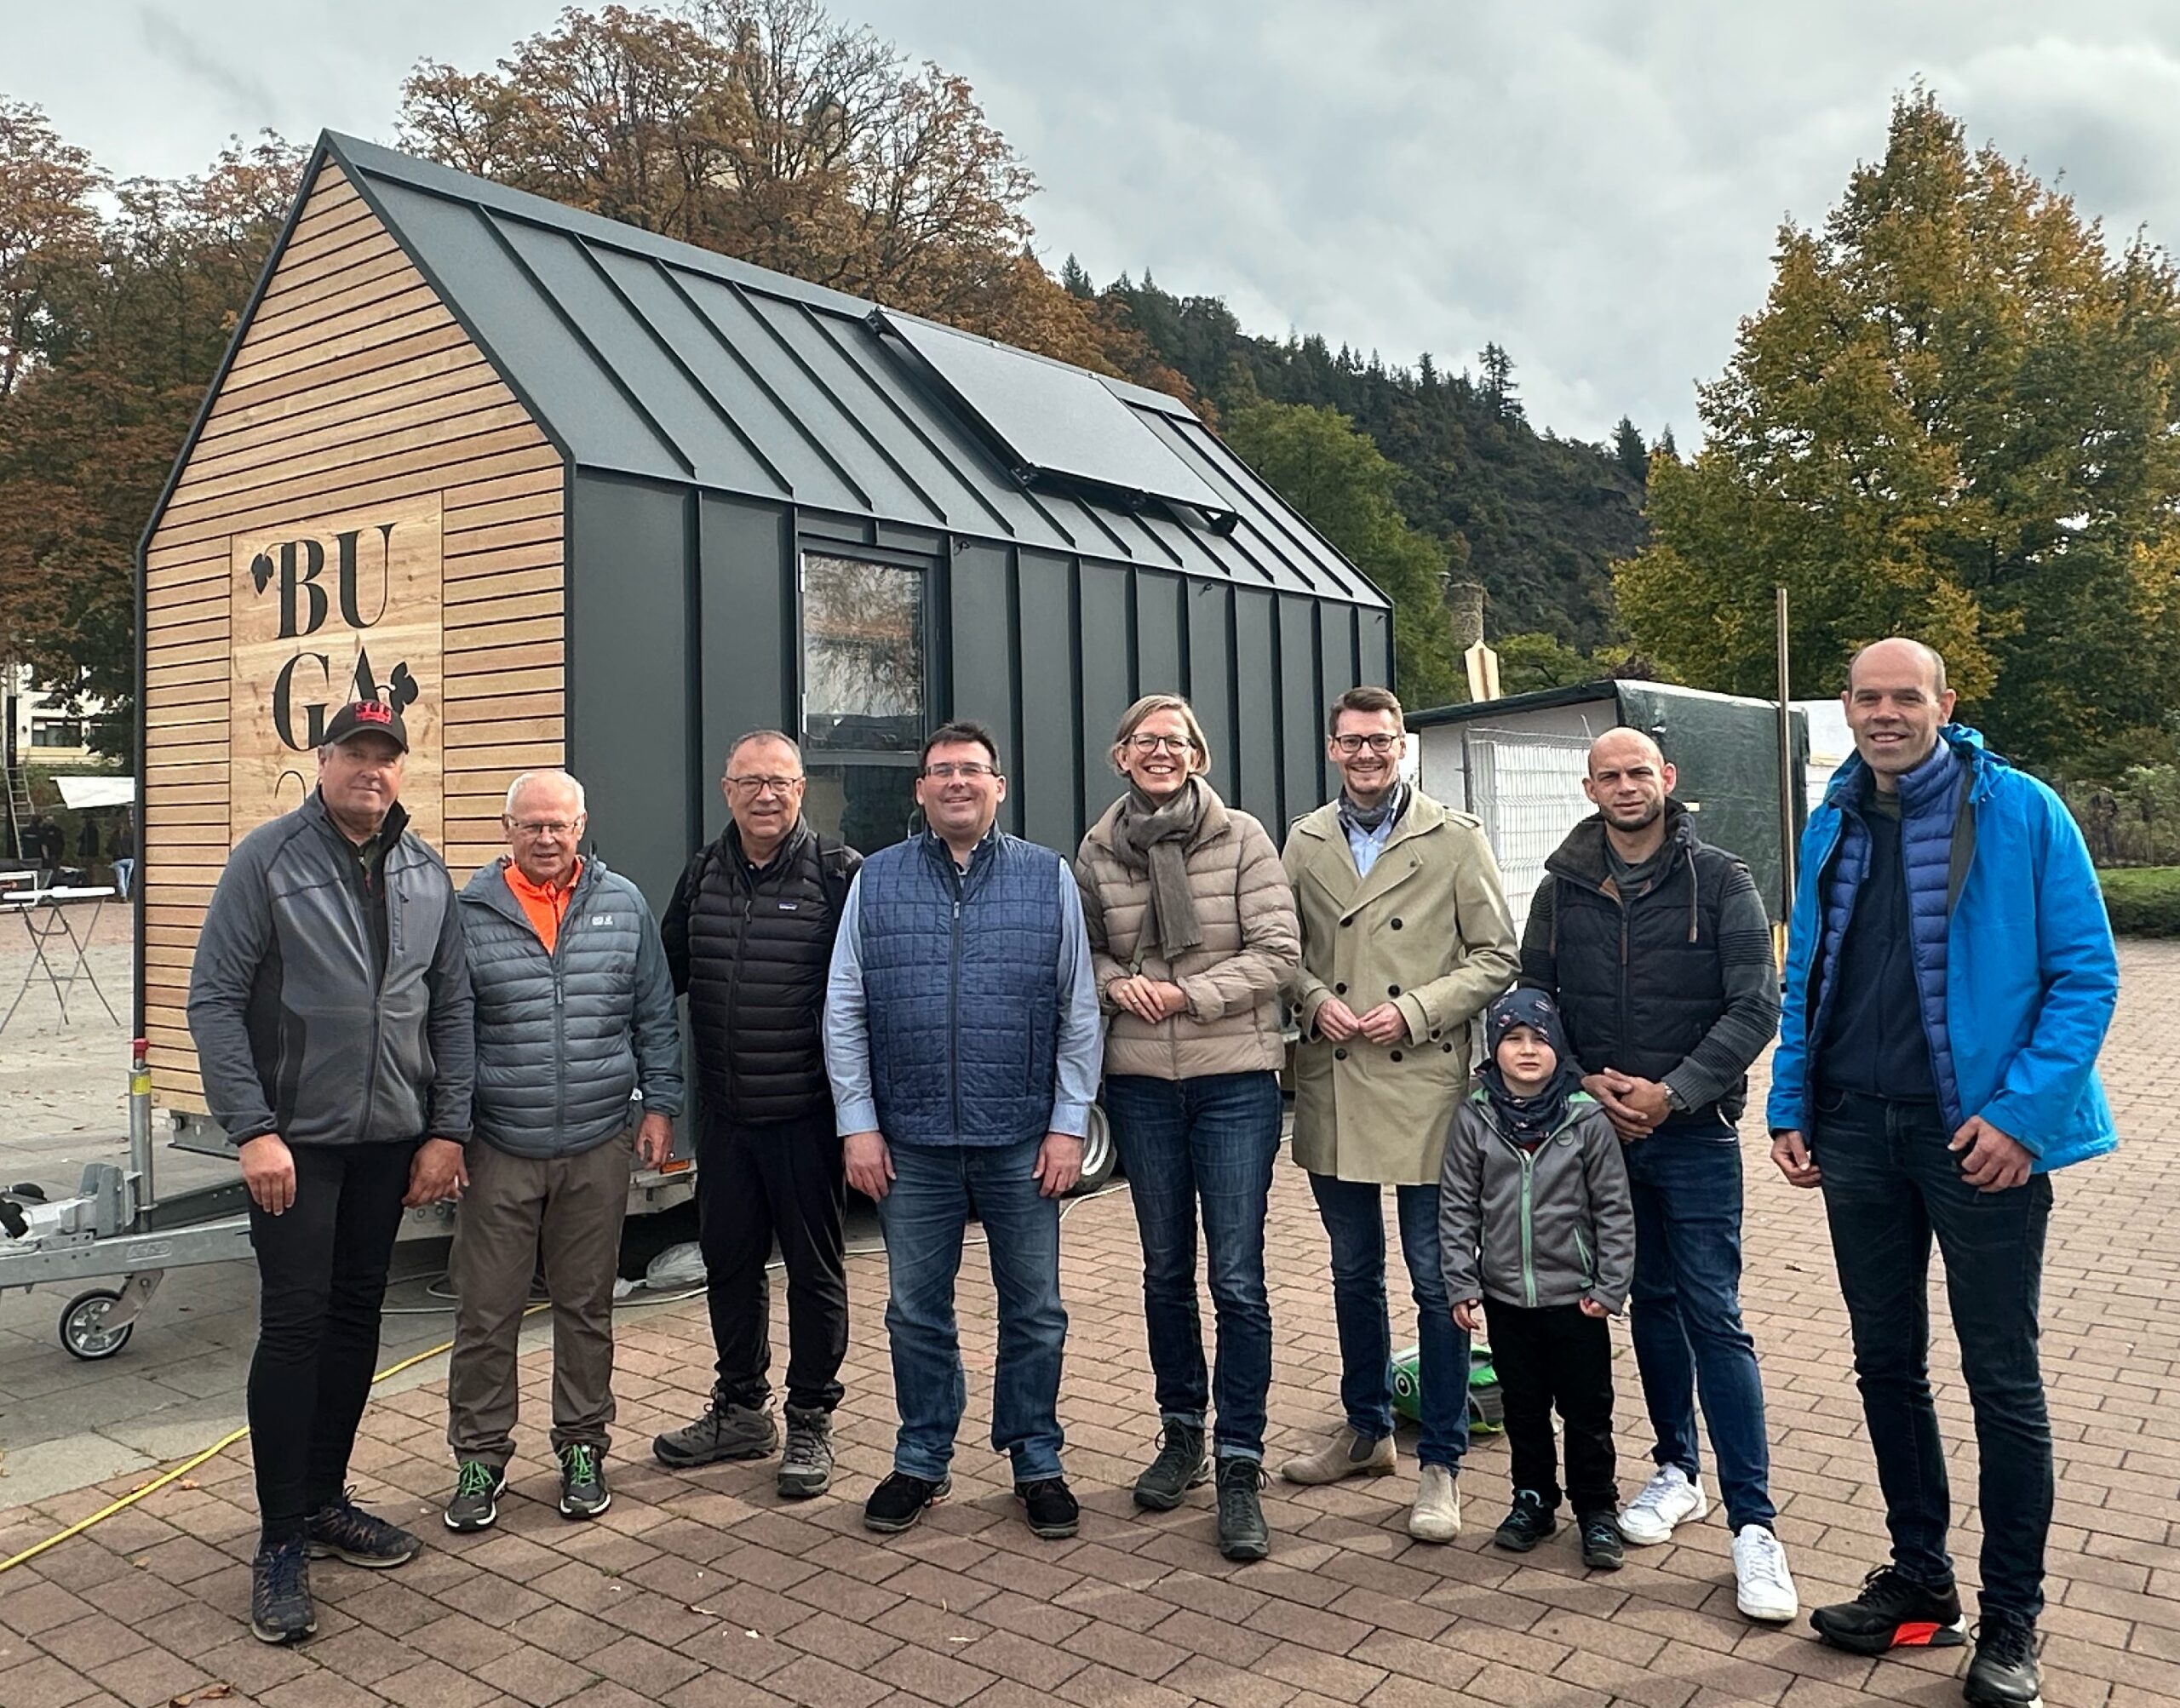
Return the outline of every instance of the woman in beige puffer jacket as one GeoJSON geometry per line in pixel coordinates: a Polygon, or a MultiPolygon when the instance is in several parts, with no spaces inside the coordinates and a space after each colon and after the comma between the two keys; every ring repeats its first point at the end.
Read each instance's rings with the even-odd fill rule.
{"type": "Polygon", "coordinates": [[[1104,1105],[1129,1182],[1144,1250],[1146,1326],[1162,1426],[1160,1452],[1134,1486],[1138,1505],[1167,1510],[1216,1471],[1219,1549],[1233,1560],[1263,1558],[1269,1543],[1258,1494],[1272,1345],[1263,1252],[1268,1193],[1282,1132],[1282,987],[1299,963],[1299,936],[1292,893],[1276,848],[1256,818],[1224,805],[1205,776],[1211,761],[1202,730],[1185,699],[1157,694],[1139,700],[1122,719],[1111,759],[1130,787],[1083,839],[1076,865],[1102,1006],[1111,1017],[1105,1052],[1104,1105]],[[1201,1211],[1218,1333],[1215,1377],[1208,1373],[1198,1314],[1196,1229],[1201,1211]],[[1207,1415],[1216,1415],[1208,1450],[1207,1415]]]}

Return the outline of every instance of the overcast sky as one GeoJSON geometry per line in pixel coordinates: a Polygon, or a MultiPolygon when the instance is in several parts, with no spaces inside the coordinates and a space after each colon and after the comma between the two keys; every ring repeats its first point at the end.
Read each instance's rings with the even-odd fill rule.
{"type": "MultiPolygon", "coordinates": [[[[1049,265],[1075,251],[1099,282],[1148,269],[1169,289],[1223,295],[1252,331],[1311,330],[1405,363],[1424,349],[1458,370],[1490,338],[1511,351],[1532,421],[1576,437],[1603,438],[1621,413],[1695,438],[1694,383],[1722,368],[1739,318],[1761,306],[1778,221],[1821,219],[1856,162],[1879,153],[1890,98],[1920,77],[1982,140],[2064,184],[2111,231],[2180,246],[2180,7],[2169,1],[1845,0],[1778,6],[1690,0],[1104,0],[1094,6],[990,0],[837,0],[835,11],[966,77],[1043,186],[1030,211],[1049,265]]],[[[558,14],[555,0],[72,0],[21,7],[0,67],[0,93],[34,101],[115,173],[169,175],[202,169],[227,135],[270,127],[301,140],[325,126],[391,141],[401,77],[422,56],[479,70],[558,14]]]]}

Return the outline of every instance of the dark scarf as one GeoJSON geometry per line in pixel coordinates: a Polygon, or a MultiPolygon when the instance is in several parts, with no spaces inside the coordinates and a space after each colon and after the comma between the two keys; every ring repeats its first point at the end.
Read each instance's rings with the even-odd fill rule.
{"type": "Polygon", "coordinates": [[[1345,834],[1374,834],[1389,822],[1397,823],[1407,805],[1409,790],[1404,782],[1397,781],[1375,807],[1366,809],[1357,805],[1343,790],[1339,799],[1338,815],[1345,834]]]}
{"type": "Polygon", "coordinates": [[[1213,794],[1200,777],[1190,777],[1181,789],[1162,804],[1155,804],[1133,785],[1122,800],[1114,826],[1114,848],[1124,868],[1149,872],[1149,916],[1139,941],[1156,938],[1161,954],[1170,963],[1184,950],[1201,947],[1205,940],[1187,877],[1186,851],[1200,827],[1213,794]]]}
{"type": "Polygon", "coordinates": [[[1497,1000],[1486,1017],[1486,1057],[1478,1075],[1498,1125],[1516,1143],[1533,1150],[1548,1138],[1564,1118],[1569,1098],[1580,1088],[1580,1076],[1574,1064],[1558,1011],[1546,991],[1518,986],[1497,1000]],[[1516,1024],[1528,1024],[1544,1035],[1558,1057],[1552,1077],[1535,1094],[1522,1098],[1511,1092],[1496,1058],[1498,1047],[1516,1024]]]}

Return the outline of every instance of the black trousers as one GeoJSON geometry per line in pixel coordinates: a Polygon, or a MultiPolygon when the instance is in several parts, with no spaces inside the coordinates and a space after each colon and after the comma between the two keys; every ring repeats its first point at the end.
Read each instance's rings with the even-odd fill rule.
{"type": "Polygon", "coordinates": [[[301,1533],[308,1518],[341,1493],[374,1372],[389,1265],[417,1140],[405,1142],[295,1146],[295,1201],[278,1217],[250,1205],[251,1238],[261,1275],[260,1329],[248,1381],[247,1410],[263,1538],[276,1542],[301,1533]]]}
{"type": "Polygon", "coordinates": [[[1556,1407],[1564,1426],[1567,1497],[1577,1516],[1613,1512],[1617,1507],[1610,1343],[1607,1320],[1584,1315],[1576,1304],[1534,1309],[1517,1306],[1487,1295],[1484,1301],[1493,1364],[1501,1384],[1513,1486],[1540,1493],[1550,1510],[1562,1500],[1552,1413],[1556,1407]]]}
{"type": "Polygon", "coordinates": [[[842,1149],[829,1104],[807,1115],[775,1123],[742,1124],[704,1112],[698,1133],[698,1214],[720,1390],[731,1402],[759,1408],[768,1400],[771,1355],[766,1266],[777,1238],[786,1272],[789,1351],[786,1373],[787,1403],[799,1408],[831,1412],[843,1396],[838,1378],[847,1346],[847,1294],[844,1264],[845,1176],[842,1149]]]}

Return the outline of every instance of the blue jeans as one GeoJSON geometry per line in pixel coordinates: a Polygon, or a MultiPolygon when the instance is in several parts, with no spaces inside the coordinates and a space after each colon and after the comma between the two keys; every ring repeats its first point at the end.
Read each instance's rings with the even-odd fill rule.
{"type": "Polygon", "coordinates": [[[895,1179],[877,1207],[890,1268],[886,1317],[899,1421],[894,1464],[897,1471],[934,1482],[946,1475],[967,1398],[954,1300],[966,1227],[972,1211],[983,1225],[997,1297],[998,1339],[994,1382],[992,1446],[1009,1455],[1018,1483],[1060,1476],[1063,1438],[1056,1412],[1067,1319],[1058,1292],[1058,1201],[1041,1196],[1033,1173],[1042,1138],[993,1146],[890,1146],[895,1179]]]}
{"type": "Polygon", "coordinates": [[[1944,1258],[1948,1298],[1975,1421],[1980,1469],[1982,1609],[2034,1619],[2042,1611],[2045,1551],[2053,1503],[2053,1449],[2038,1352],[2040,1272],[2053,1189],[2045,1174],[2004,1192],[1982,1193],[1965,1183],[1936,1107],[1827,1090],[1818,1092],[1810,1149],[1820,1168],[1837,1270],[1850,1316],[1857,1377],[1893,1542],[1893,1565],[1906,1578],[1934,1587],[1951,1584],[1948,1465],[1928,1378],[1928,1265],[1933,1234],[1944,1258]]]}
{"type": "MultiPolygon", "coordinates": [[[[1374,1183],[1352,1183],[1311,1172],[1309,1179],[1330,1241],[1335,1314],[1342,1361],[1341,1398],[1347,1424],[1368,1441],[1393,1435],[1391,1340],[1385,1282],[1385,1253],[1381,1188],[1374,1183]]],[[[1421,1427],[1416,1455],[1422,1464],[1440,1464],[1456,1472],[1468,1443],[1467,1401],[1469,1337],[1454,1323],[1440,1267],[1438,1187],[1402,1184],[1396,1189],[1401,1245],[1419,1315],[1419,1380],[1421,1427]]]]}
{"type": "Polygon", "coordinates": [[[1263,1253],[1271,1170],[1281,1143],[1282,1101],[1276,1075],[1262,1070],[1168,1081],[1142,1075],[1108,1075],[1103,1099],[1130,1185],[1144,1254],[1144,1292],[1147,1338],[1162,1419],[1202,1429],[1214,1397],[1216,1455],[1261,1462],[1273,1344],[1263,1253]],[[1196,1236],[1200,1204],[1216,1321],[1216,1374],[1208,1377],[1199,1320],[1196,1236]]]}
{"type": "Polygon", "coordinates": [[[1776,1514],[1768,1491],[1768,1447],[1764,1395],[1753,1340],[1743,1324],[1739,1290],[1741,1270],[1742,1163],[1738,1138],[1728,1127],[1718,1133],[1665,1131],[1623,1146],[1637,1229],[1636,1258],[1631,1294],[1631,1335],[1655,1442],[1652,1457],[1660,1466],[1677,1465],[1692,1479],[1700,1470],[1695,1408],[1697,1390],[1718,1464],[1718,1482],[1733,1531],[1752,1522],[1771,1527],[1776,1514]]]}

